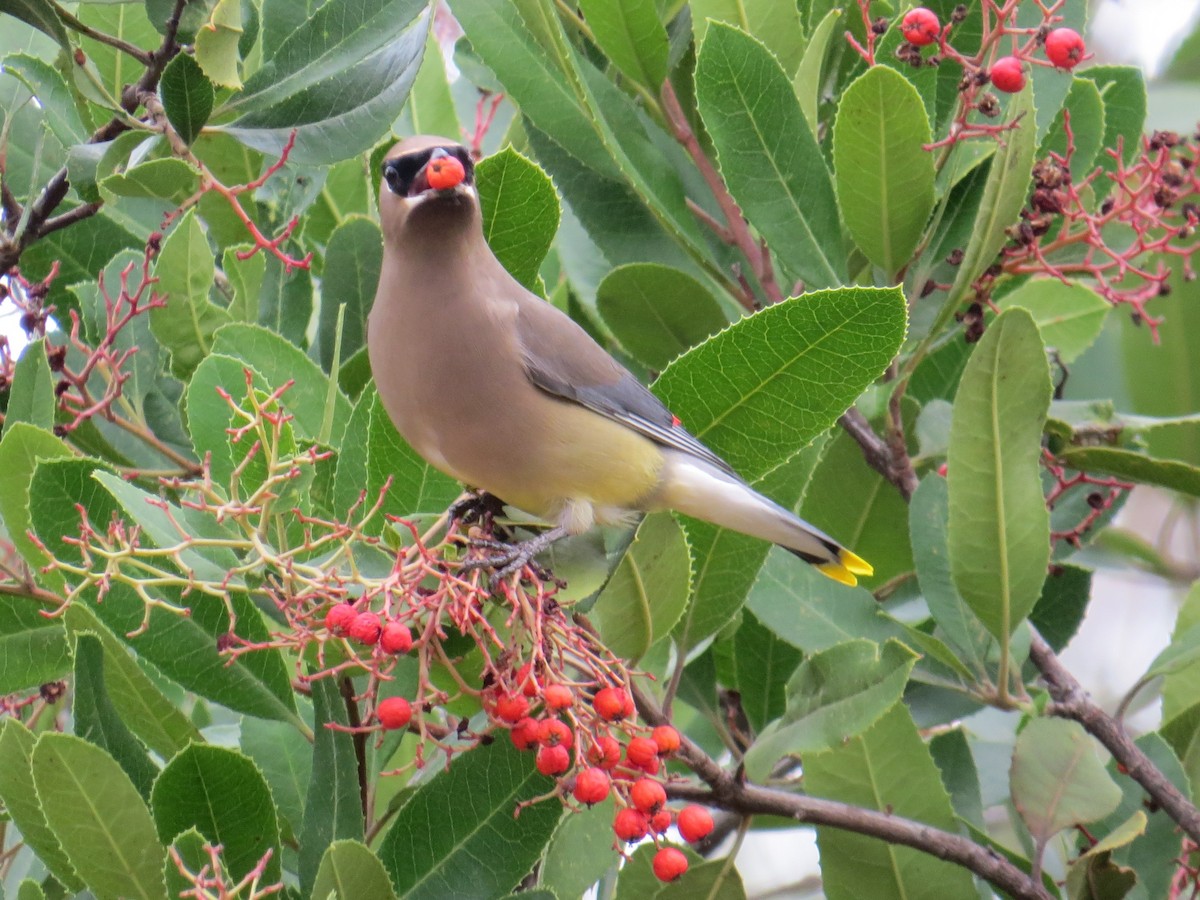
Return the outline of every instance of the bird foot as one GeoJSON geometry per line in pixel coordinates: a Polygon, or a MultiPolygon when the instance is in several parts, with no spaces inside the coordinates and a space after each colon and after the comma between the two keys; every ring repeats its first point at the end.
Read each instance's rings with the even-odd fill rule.
{"type": "Polygon", "coordinates": [[[466,571],[483,568],[495,569],[491,577],[493,587],[532,562],[533,558],[567,534],[563,527],[554,527],[528,540],[513,544],[493,540],[477,539],[470,541],[473,546],[499,551],[494,555],[465,562],[461,568],[466,571]]]}
{"type": "Polygon", "coordinates": [[[504,504],[500,499],[491,494],[484,491],[469,491],[457,500],[447,510],[448,515],[451,520],[456,520],[465,525],[478,523],[490,526],[495,517],[502,513],[504,504]]]}

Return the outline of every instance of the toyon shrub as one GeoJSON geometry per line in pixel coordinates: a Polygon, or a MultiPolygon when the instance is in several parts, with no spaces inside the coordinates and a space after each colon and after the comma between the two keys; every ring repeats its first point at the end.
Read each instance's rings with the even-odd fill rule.
{"type": "MultiPolygon", "coordinates": [[[[1192,897],[1200,890],[1195,663],[1197,523],[1185,512],[1199,495],[1200,149],[1194,102],[1149,125],[1143,73],[1091,59],[1084,0],[985,0],[971,4],[772,3],[327,0],[298,15],[278,0],[1,3],[4,154],[0,154],[0,860],[0,896],[314,898],[442,893],[469,867],[472,895],[644,896],[653,880],[742,898],[742,874],[762,863],[759,830],[815,828],[821,868],[786,875],[829,896],[1192,897]],[[563,359],[581,378],[552,392],[668,446],[686,429],[750,484],[871,561],[875,573],[850,586],[765,543],[662,511],[634,519],[596,499],[599,525],[527,560],[512,550],[547,524],[432,467],[399,436],[373,382],[364,337],[384,259],[380,164],[397,139],[432,130],[448,137],[410,182],[480,202],[482,235],[465,258],[436,223],[419,235],[446,293],[469,264],[496,284],[494,315],[505,316],[508,276],[566,312],[629,372],[563,359]],[[1098,704],[1059,655],[1088,613],[1099,564],[1122,580],[1175,591],[1179,614],[1166,649],[1138,672],[1122,647],[1087,647],[1125,694],[1098,704]],[[587,385],[597,376],[633,400],[618,409],[587,385]],[[1135,518],[1119,515],[1136,486],[1145,485],[1135,518]]],[[[424,376],[430,357],[394,360],[423,397],[436,396],[482,456],[511,451],[505,430],[457,409],[453,387],[424,376]]],[[[1190,96],[1192,34],[1155,102],[1190,96]]],[[[492,354],[461,321],[455,359],[492,354]]],[[[588,464],[607,473],[617,451],[600,442],[588,464]]]]}

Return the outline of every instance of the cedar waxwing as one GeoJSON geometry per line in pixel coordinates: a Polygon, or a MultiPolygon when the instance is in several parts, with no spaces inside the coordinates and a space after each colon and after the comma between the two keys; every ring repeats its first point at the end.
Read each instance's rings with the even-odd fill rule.
{"type": "Polygon", "coordinates": [[[725,462],[684,429],[664,404],[566,315],[519,284],[495,258],[484,237],[471,157],[463,146],[443,137],[417,136],[398,143],[384,158],[379,202],[384,248],[379,285],[369,319],[368,352],[380,400],[400,433],[432,466],[509,504],[557,525],[501,562],[524,561],[562,535],[583,533],[594,525],[628,521],[634,512],[669,509],[778,544],[833,578],[853,586],[856,575],[871,575],[871,566],[826,535],[749,487],[725,462]]]}

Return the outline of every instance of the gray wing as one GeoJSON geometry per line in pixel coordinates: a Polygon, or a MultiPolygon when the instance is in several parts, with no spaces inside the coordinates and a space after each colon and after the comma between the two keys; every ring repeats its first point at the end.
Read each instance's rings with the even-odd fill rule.
{"type": "Polygon", "coordinates": [[[735,477],[739,477],[729,465],[685,429],[665,405],[627,370],[618,363],[576,323],[551,304],[530,295],[519,303],[518,334],[527,375],[536,387],[559,398],[571,401],[628,427],[658,443],[696,457],[735,477]]]}

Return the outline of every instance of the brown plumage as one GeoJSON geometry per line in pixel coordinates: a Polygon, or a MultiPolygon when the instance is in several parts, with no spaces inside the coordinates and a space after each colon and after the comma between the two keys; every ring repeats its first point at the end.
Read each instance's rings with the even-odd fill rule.
{"type": "Polygon", "coordinates": [[[851,584],[871,567],[837,543],[746,485],[723,461],[680,426],[667,408],[570,318],[520,285],[496,259],[484,239],[470,156],[458,143],[444,138],[421,136],[402,141],[385,157],[379,207],[385,246],[379,286],[369,321],[368,344],[371,365],[382,403],[403,437],[435,467],[572,533],[626,519],[631,512],[667,508],[778,543],[838,580],[851,584]],[[461,181],[442,188],[440,169],[461,167],[461,181]]]}

